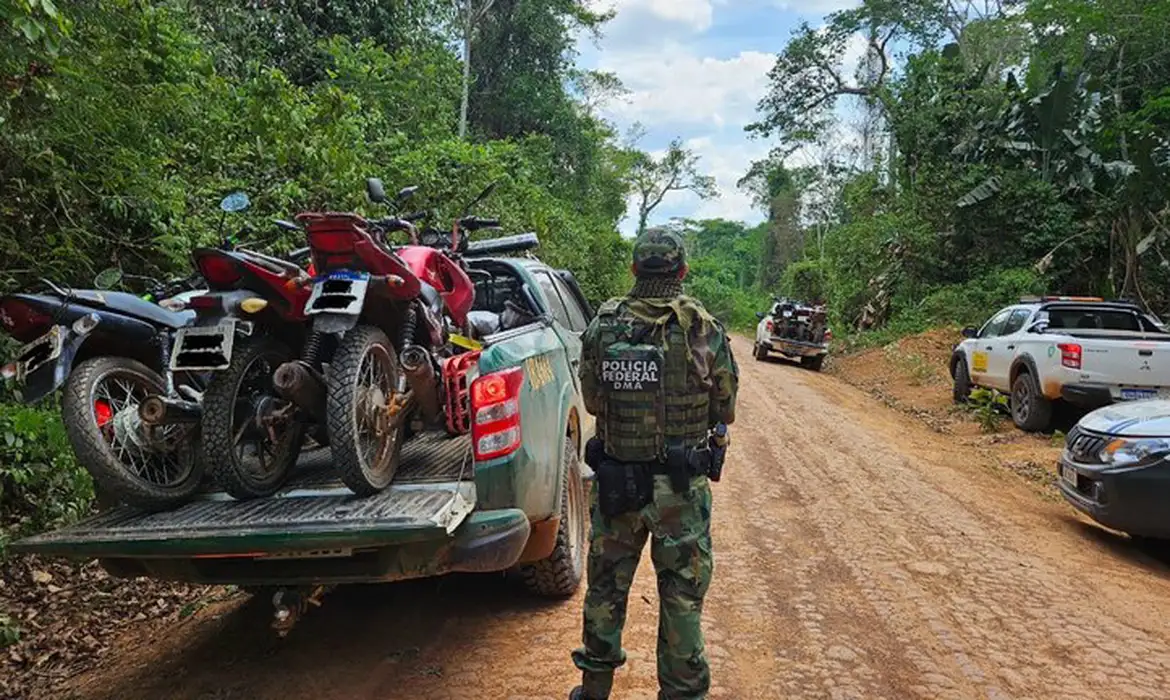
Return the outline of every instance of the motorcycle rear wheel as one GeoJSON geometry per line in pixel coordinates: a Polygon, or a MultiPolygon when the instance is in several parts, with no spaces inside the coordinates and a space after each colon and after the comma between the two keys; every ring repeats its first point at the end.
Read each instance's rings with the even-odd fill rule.
{"type": "Polygon", "coordinates": [[[216,374],[203,395],[203,459],[216,481],[227,493],[240,500],[270,496],[283,486],[296,464],[305,441],[306,426],[295,414],[295,408],[278,396],[273,385],[273,376],[277,367],[293,358],[293,352],[274,338],[258,337],[237,345],[228,368],[216,374]],[[284,418],[277,417],[283,411],[284,418]]]}
{"type": "Polygon", "coordinates": [[[396,411],[390,407],[401,389],[402,375],[396,352],[385,333],[373,326],[358,326],[347,333],[336,350],[329,367],[327,381],[327,417],[329,440],[334,462],[344,483],[357,495],[373,495],[389,486],[397,470],[409,415],[405,408],[396,411]]]}
{"type": "Polygon", "coordinates": [[[197,426],[177,425],[147,428],[138,419],[138,406],[148,395],[164,393],[164,382],[158,374],[140,362],[122,357],[105,356],[86,360],[73,369],[65,384],[62,400],[62,418],[68,438],[80,462],[95,480],[99,493],[143,510],[158,511],[177,507],[191,498],[203,484],[204,468],[199,456],[197,426]]]}

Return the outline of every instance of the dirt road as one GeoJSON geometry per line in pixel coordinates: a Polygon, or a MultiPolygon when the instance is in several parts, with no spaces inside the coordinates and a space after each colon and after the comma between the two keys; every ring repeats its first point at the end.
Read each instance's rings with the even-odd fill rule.
{"type": "MultiPolygon", "coordinates": [[[[1039,498],[1032,487],[834,378],[784,364],[755,362],[740,341],[742,383],[732,460],[715,492],[716,574],[704,616],[717,698],[1002,699],[1043,698],[1165,698],[1170,696],[1170,588],[1166,567],[1132,548],[1127,540],[1078,522],[1064,506],[1039,498]]],[[[565,604],[532,603],[498,578],[454,578],[408,585],[360,587],[336,592],[284,641],[273,640],[264,627],[268,610],[262,602],[230,602],[205,608],[183,623],[125,640],[116,664],[74,681],[72,697],[135,699],[139,698],[449,700],[466,698],[536,700],[562,699],[577,678],[567,656],[579,639],[580,595],[565,604]]],[[[655,593],[648,558],[635,583],[626,638],[631,661],[618,677],[616,699],[654,699],[655,593]]]]}

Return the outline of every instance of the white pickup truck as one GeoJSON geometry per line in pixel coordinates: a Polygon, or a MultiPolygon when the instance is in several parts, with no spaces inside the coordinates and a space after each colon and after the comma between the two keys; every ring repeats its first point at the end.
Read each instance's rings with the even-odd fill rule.
{"type": "Polygon", "coordinates": [[[1044,297],[1025,299],[996,313],[982,328],[968,327],[963,330],[964,340],[954,348],[950,362],[955,401],[965,401],[973,387],[983,387],[1009,393],[1012,419],[1019,428],[1028,431],[1045,431],[1051,423],[1053,402],[1059,400],[1090,410],[1119,401],[1153,398],[1170,398],[1170,336],[1159,321],[1132,304],[1087,297],[1044,297]]]}

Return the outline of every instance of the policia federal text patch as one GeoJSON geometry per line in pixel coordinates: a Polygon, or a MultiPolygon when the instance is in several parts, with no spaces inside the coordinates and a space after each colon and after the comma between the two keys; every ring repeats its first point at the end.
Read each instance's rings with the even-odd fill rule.
{"type": "Polygon", "coordinates": [[[663,365],[663,355],[659,348],[652,346],[636,346],[623,348],[610,347],[602,361],[601,374],[602,383],[611,391],[657,391],[660,384],[663,365]]]}

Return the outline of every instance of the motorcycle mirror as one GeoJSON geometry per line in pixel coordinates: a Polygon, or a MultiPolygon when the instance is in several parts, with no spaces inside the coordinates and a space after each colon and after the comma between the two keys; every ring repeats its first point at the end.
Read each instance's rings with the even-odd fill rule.
{"type": "Polygon", "coordinates": [[[370,201],[376,203],[384,203],[387,199],[382,181],[378,178],[367,178],[366,183],[367,196],[370,201]]]}
{"type": "Polygon", "coordinates": [[[123,278],[123,272],[120,268],[112,267],[103,270],[97,274],[94,280],[95,289],[109,290],[119,285],[123,278]]]}
{"type": "Polygon", "coordinates": [[[396,193],[395,200],[398,204],[412,197],[417,190],[419,186],[409,186],[404,188],[403,188],[396,193]]]}
{"type": "Polygon", "coordinates": [[[225,212],[238,212],[248,208],[250,205],[250,201],[247,195],[243,192],[235,192],[227,196],[221,201],[220,206],[221,210],[225,212]]]}

